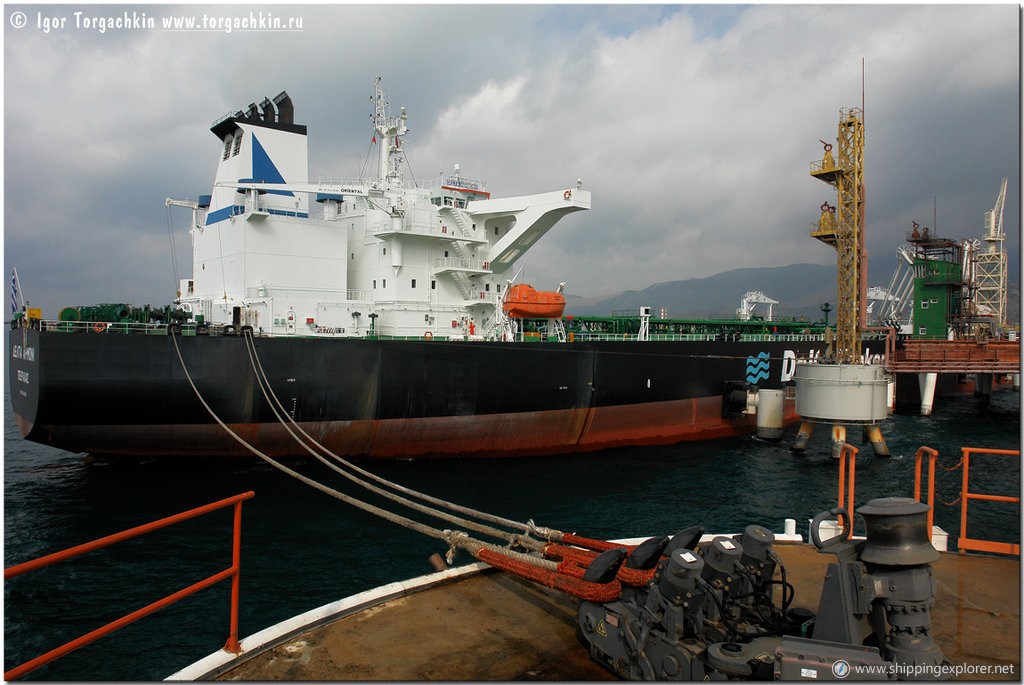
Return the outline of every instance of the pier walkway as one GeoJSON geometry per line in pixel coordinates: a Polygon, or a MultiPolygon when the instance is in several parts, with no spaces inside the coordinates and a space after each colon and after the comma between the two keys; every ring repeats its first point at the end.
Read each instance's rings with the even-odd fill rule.
{"type": "Polygon", "coordinates": [[[1013,374],[1020,373],[1020,341],[922,340],[907,340],[902,349],[897,349],[889,365],[891,371],[898,373],[974,373],[1013,374]]]}

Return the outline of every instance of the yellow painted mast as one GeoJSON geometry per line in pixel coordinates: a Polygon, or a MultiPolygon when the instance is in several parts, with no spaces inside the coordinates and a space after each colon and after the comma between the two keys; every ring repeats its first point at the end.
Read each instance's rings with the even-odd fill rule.
{"type": "Polygon", "coordinates": [[[862,258],[865,253],[863,244],[864,198],[863,166],[864,136],[863,108],[841,108],[837,139],[838,149],[837,159],[832,156],[832,145],[823,141],[825,152],[822,160],[811,163],[810,174],[836,188],[838,201],[835,208],[823,203],[821,220],[811,226],[811,236],[836,248],[838,264],[836,358],[840,363],[856,362],[861,356],[862,304],[862,258]]]}

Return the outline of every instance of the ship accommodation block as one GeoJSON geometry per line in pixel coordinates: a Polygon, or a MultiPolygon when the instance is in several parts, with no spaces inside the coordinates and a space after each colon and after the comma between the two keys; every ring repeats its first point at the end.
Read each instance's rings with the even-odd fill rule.
{"type": "Polygon", "coordinates": [[[590,207],[590,193],[578,187],[530,196],[492,199],[479,183],[460,177],[458,171],[426,187],[406,187],[392,171],[374,181],[308,182],[306,127],[240,112],[216,123],[211,130],[221,139],[217,172],[209,206],[193,228],[193,276],[180,300],[208,322],[232,324],[236,307],[244,311],[242,322],[266,333],[345,336],[494,336],[502,291],[516,261],[565,214],[590,207]]]}

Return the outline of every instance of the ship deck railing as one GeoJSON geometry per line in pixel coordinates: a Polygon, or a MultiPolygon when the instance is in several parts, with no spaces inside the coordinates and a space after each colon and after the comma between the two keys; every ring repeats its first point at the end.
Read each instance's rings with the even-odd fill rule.
{"type": "MultiPolygon", "coordinates": [[[[823,341],[825,336],[814,334],[742,334],[700,333],[669,333],[665,334],[651,333],[647,339],[652,342],[675,341],[708,341],[771,342],[823,341]]],[[[614,333],[573,331],[574,341],[634,341],[638,339],[636,333],[614,333]]]]}
{"type": "MultiPolygon", "coordinates": [[[[40,330],[65,333],[83,333],[167,336],[169,327],[167,323],[69,321],[44,320],[39,322],[40,330]]],[[[724,341],[745,342],[822,342],[825,336],[818,334],[734,334],[708,333],[651,333],[646,340],[653,342],[720,342],[724,341]]],[[[572,331],[571,341],[623,342],[638,341],[636,332],[619,333],[572,331]]],[[[377,333],[352,337],[398,340],[423,340],[427,337],[423,334],[401,335],[389,335],[377,333]]],[[[191,336],[196,335],[198,325],[194,322],[174,324],[179,327],[181,336],[191,336]]],[[[223,334],[226,326],[221,324],[212,324],[205,328],[205,334],[216,336],[223,334]]],[[[439,334],[431,337],[435,340],[447,340],[458,341],[465,340],[463,336],[447,336],[439,334]]],[[[478,342],[485,339],[481,336],[470,336],[470,342],[478,342]]],[[[477,290],[476,296],[496,295],[477,290]]],[[[488,298],[482,301],[493,302],[495,298],[488,298]]],[[[294,337],[303,337],[303,333],[299,332],[294,337]]],[[[538,339],[532,336],[531,341],[538,339]]]]}
{"type": "MultiPolygon", "coordinates": [[[[80,332],[115,334],[154,335],[168,335],[168,323],[116,322],[74,321],[64,321],[42,320],[39,328],[44,331],[75,333],[80,332]]],[[[194,335],[196,327],[195,323],[180,324],[182,335],[194,335]]]]}
{"type": "MultiPolygon", "coordinates": [[[[402,184],[404,188],[430,190],[437,189],[455,183],[462,184],[464,189],[480,192],[485,191],[486,183],[472,179],[460,177],[456,178],[446,175],[426,179],[406,180],[402,184]],[[468,184],[473,184],[471,188],[468,184]]],[[[364,186],[369,186],[378,180],[374,178],[320,176],[316,182],[321,185],[364,186]]]]}

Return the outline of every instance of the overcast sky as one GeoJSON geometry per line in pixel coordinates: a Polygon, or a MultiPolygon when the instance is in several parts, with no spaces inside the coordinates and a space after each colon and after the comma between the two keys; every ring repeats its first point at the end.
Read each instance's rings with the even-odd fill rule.
{"type": "MultiPolygon", "coordinates": [[[[430,178],[457,162],[465,176],[484,180],[495,198],[571,187],[579,177],[593,194],[593,210],[567,216],[525,255],[525,280],[545,289],[565,280],[568,293],[592,296],[746,267],[835,262],[835,251],[807,236],[823,201],[836,202],[830,187],[808,176],[809,163],[822,155],[820,139],[835,141],[839,108],[861,105],[861,59],[866,60],[866,183],[871,285],[886,285],[895,263],[893,254],[914,220],[931,227],[936,203],[940,235],[981,238],[984,212],[993,206],[1002,177],[1010,178],[1004,221],[1012,281],[1019,282],[1020,220],[1020,17],[1018,5],[752,5],[313,5],[8,5],[4,9],[4,237],[6,274],[17,266],[25,296],[50,319],[64,306],[103,302],[168,303],[176,288],[163,198],[209,194],[221,145],[208,128],[219,116],[287,89],[295,104],[296,122],[309,126],[310,176],[357,176],[368,151],[373,77],[381,74],[393,107],[409,111],[407,155],[416,178],[430,178]],[[164,31],[164,17],[258,18],[302,19],[302,31],[164,31]],[[84,20],[125,16],[155,20],[155,28],[86,28],[84,20]]],[[[192,273],[186,209],[172,214],[180,277],[192,273]]]]}

